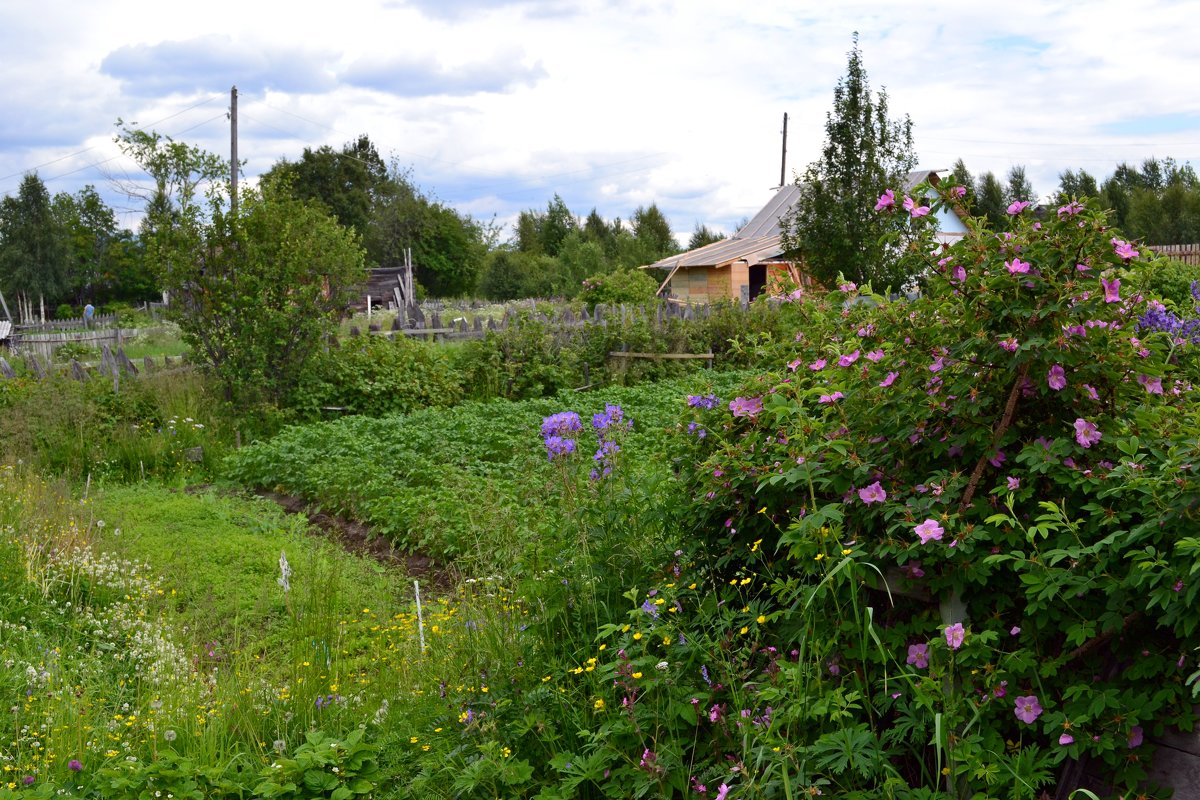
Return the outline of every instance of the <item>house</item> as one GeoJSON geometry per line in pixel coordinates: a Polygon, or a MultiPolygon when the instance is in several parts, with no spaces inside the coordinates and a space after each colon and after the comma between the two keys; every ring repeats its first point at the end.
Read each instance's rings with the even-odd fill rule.
{"type": "MultiPolygon", "coordinates": [[[[659,295],[678,303],[699,304],[729,300],[749,302],[759,295],[775,280],[786,280],[800,287],[811,287],[812,283],[798,262],[785,256],[781,238],[781,220],[791,211],[800,197],[799,186],[792,184],[779,188],[769,202],[748,222],[730,238],[660,260],[642,268],[666,274],[660,286],[659,295]]],[[[966,223],[954,212],[945,208],[937,214],[939,242],[953,243],[967,233],[966,223]]],[[[927,181],[936,186],[940,179],[936,171],[922,170],[909,173],[902,188],[908,194],[920,183],[927,181]]]]}

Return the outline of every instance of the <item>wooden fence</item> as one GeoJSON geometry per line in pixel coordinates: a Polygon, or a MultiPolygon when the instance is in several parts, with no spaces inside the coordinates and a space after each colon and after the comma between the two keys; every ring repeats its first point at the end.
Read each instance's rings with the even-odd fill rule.
{"type": "MultiPolygon", "coordinates": [[[[115,351],[106,343],[101,345],[101,361],[95,364],[85,363],[73,360],[66,364],[54,364],[42,358],[36,353],[27,352],[13,359],[22,362],[25,375],[42,380],[53,374],[65,374],[77,380],[84,380],[92,376],[112,377],[116,390],[122,377],[136,377],[146,374],[192,368],[182,357],[173,358],[169,356],[156,360],[148,356],[140,360],[137,364],[126,355],[122,347],[117,347],[115,351]]],[[[18,372],[4,357],[0,357],[0,380],[17,378],[18,372]]]]}
{"type": "MultiPolygon", "coordinates": [[[[670,304],[658,304],[649,308],[645,305],[597,305],[592,313],[584,309],[577,313],[566,307],[548,314],[538,311],[535,303],[530,301],[527,308],[507,308],[502,318],[488,318],[486,323],[477,315],[470,324],[463,316],[446,319],[437,309],[427,313],[417,306],[410,319],[404,320],[397,316],[387,331],[375,323],[369,326],[368,333],[373,335],[429,337],[439,341],[444,340],[483,338],[491,331],[504,331],[524,320],[538,322],[559,328],[572,328],[590,325],[607,326],[610,320],[622,324],[640,320],[661,328],[672,319],[690,320],[707,318],[712,312],[709,306],[694,306],[670,304]]],[[[362,330],[353,326],[349,333],[353,337],[362,335],[362,330]]]]}
{"type": "Polygon", "coordinates": [[[1193,244],[1157,245],[1146,245],[1146,247],[1159,255],[1179,261],[1191,266],[1200,266],[1200,243],[1193,244]]]}

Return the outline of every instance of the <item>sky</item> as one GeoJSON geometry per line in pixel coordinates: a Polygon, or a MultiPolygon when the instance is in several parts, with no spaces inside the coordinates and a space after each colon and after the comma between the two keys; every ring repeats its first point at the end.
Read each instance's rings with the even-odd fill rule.
{"type": "Polygon", "coordinates": [[[15,194],[24,175],[35,170],[52,194],[94,185],[127,227],[136,227],[143,206],[118,189],[146,179],[113,142],[117,119],[228,156],[230,88],[238,89],[238,154],[250,183],[281,159],[298,160],[306,147],[341,146],[364,133],[428,195],[509,234],[521,209],[543,209],[557,193],[575,214],[627,219],[637,207],[656,203],[684,243],[698,224],[729,234],[767,202],[780,179],[783,114],[788,113],[787,181],[819,156],[827,114],[855,32],[872,90],[886,89],[891,117],[910,116],[920,168],[947,169],[960,157],[974,175],[1024,165],[1039,197],[1052,194],[1064,169],[1086,169],[1101,180],[1120,163],[1168,157],[1200,167],[1200,1],[1122,0],[974,2],[927,0],[923,3],[790,0],[646,0],[347,0],[334,4],[215,0],[185,3],[137,0],[5,2],[0,14],[0,194],[15,194]]]}

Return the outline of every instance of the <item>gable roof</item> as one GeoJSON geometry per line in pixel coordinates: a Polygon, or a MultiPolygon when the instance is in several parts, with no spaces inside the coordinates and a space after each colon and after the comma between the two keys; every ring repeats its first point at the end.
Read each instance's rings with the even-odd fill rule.
{"type": "MultiPolygon", "coordinates": [[[[793,183],[779,188],[769,202],[731,237],[696,249],[664,258],[652,264],[644,266],[643,269],[668,269],[700,267],[723,267],[740,260],[750,265],[779,259],[783,254],[781,238],[781,219],[792,210],[800,198],[800,186],[793,183]]],[[[910,193],[920,182],[929,181],[934,187],[941,181],[936,170],[916,170],[906,174],[902,187],[903,193],[910,193]]]]}

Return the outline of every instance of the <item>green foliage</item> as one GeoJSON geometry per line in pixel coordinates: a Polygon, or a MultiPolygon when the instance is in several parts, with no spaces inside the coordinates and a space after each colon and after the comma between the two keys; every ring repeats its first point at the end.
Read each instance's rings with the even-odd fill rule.
{"type": "MultiPolygon", "coordinates": [[[[926,297],[907,303],[840,292],[797,309],[802,336],[773,350],[778,369],[745,387],[732,412],[704,416],[706,458],[684,459],[691,480],[697,526],[717,569],[734,578],[776,558],[788,568],[768,593],[785,611],[775,619],[828,665],[822,704],[841,703],[837,716],[805,730],[824,776],[846,793],[896,778],[933,789],[946,769],[958,795],[1033,797],[1070,758],[1093,758],[1117,788],[1131,789],[1146,777],[1149,732],[1193,723],[1192,697],[1182,678],[1194,654],[1197,555],[1190,536],[1195,513],[1196,418],[1188,394],[1199,371],[1194,346],[1137,327],[1145,281],[1102,214],[1078,204],[1066,205],[1038,221],[1028,212],[1013,216],[1011,238],[978,227],[953,248],[935,250],[930,241],[909,251],[909,269],[929,274],[926,297]],[[804,633],[808,612],[835,622],[804,633]],[[705,533],[722,526],[737,533],[715,542],[705,533]],[[891,764],[900,775],[870,771],[878,763],[891,764]]],[[[802,693],[774,695],[798,725],[803,719],[802,693]]]]}
{"type": "Polygon", "coordinates": [[[53,302],[65,295],[69,282],[70,256],[67,231],[54,212],[48,191],[36,173],[29,173],[23,178],[16,197],[7,196],[0,200],[0,290],[11,297],[23,297],[31,304],[43,299],[53,302]]]}
{"type": "Polygon", "coordinates": [[[887,229],[887,219],[871,210],[878,196],[888,187],[897,187],[915,163],[910,119],[889,120],[886,91],[872,95],[855,33],[854,44],[848,55],[847,73],[835,86],[833,108],[826,117],[826,136],[820,159],[810,164],[796,182],[800,192],[794,211],[784,221],[783,245],[799,254],[811,276],[821,285],[835,286],[840,275],[851,281],[898,289],[913,276],[902,271],[895,249],[881,241],[887,229]]]}
{"type": "Polygon", "coordinates": [[[116,393],[111,379],[97,377],[81,382],[58,376],[41,380],[0,381],[0,460],[29,463],[46,472],[74,480],[92,478],[131,481],[150,479],[173,481],[206,476],[231,442],[232,435],[224,423],[219,403],[210,386],[197,373],[145,375],[122,381],[116,393]]]}
{"type": "Polygon", "coordinates": [[[686,250],[694,250],[716,242],[724,240],[725,236],[709,229],[707,226],[697,223],[696,227],[687,245],[686,250]]]}
{"type": "Polygon", "coordinates": [[[297,162],[282,159],[263,175],[263,180],[287,187],[298,199],[317,201],[344,226],[352,229],[362,238],[366,238],[371,225],[377,199],[388,192],[389,177],[387,167],[368,136],[364,134],[345,144],[339,152],[327,145],[314,149],[306,147],[297,162]]]}
{"type": "Polygon", "coordinates": [[[300,745],[290,757],[279,759],[261,771],[262,780],[255,788],[253,796],[283,800],[307,800],[311,798],[327,798],[331,800],[351,800],[356,797],[372,795],[375,790],[379,772],[376,760],[377,747],[363,741],[363,729],[355,729],[343,738],[334,737],[319,731],[307,732],[304,744],[300,745]]]}
{"type": "Polygon", "coordinates": [[[1036,205],[1037,197],[1032,185],[1027,176],[1024,166],[1016,165],[1009,170],[1004,191],[1004,198],[1006,205],[1018,202],[1029,202],[1036,205]]]}
{"type": "Polygon", "coordinates": [[[627,268],[589,278],[584,280],[580,300],[591,310],[598,304],[618,304],[625,303],[634,304],[655,302],[658,282],[645,271],[627,268]]]}
{"type": "Polygon", "coordinates": [[[338,347],[316,354],[308,363],[288,406],[303,419],[320,419],[324,407],[338,407],[351,413],[379,417],[387,414],[404,413],[427,407],[455,405],[462,396],[462,387],[443,349],[397,336],[394,341],[381,336],[351,338],[338,347]]]}
{"type": "Polygon", "coordinates": [[[1200,267],[1167,258],[1147,258],[1136,267],[1146,292],[1169,301],[1175,307],[1182,310],[1193,309],[1198,303],[1192,292],[1192,284],[1200,279],[1200,267]]]}
{"type": "Polygon", "coordinates": [[[558,262],[549,256],[520,251],[502,250],[492,251],[487,257],[479,285],[480,292],[489,299],[503,301],[525,298],[553,296],[565,287],[558,283],[558,262]]]}

